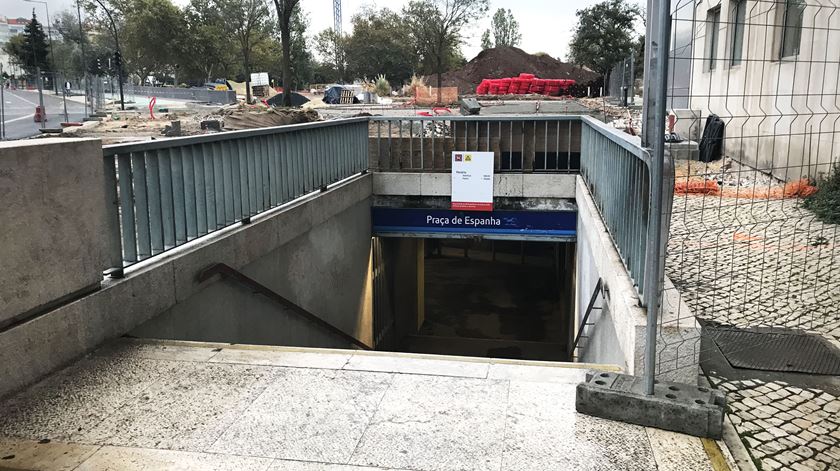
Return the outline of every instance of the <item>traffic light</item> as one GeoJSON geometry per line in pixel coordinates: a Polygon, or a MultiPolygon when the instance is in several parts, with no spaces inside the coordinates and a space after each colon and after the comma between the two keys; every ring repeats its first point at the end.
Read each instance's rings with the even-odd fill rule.
{"type": "Polygon", "coordinates": [[[121,55],[119,51],[114,52],[114,63],[115,67],[119,69],[120,68],[122,64],[122,60],[121,55]]]}

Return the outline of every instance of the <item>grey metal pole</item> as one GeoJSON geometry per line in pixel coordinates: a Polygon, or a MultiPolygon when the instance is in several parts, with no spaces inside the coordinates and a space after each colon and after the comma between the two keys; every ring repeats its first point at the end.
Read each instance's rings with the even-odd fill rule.
{"type": "Polygon", "coordinates": [[[6,84],[3,75],[3,68],[1,63],[0,66],[0,140],[5,140],[6,133],[5,122],[5,105],[4,92],[6,84]]]}
{"type": "Polygon", "coordinates": [[[653,99],[652,110],[645,106],[645,111],[653,114],[652,120],[645,120],[645,124],[648,128],[643,134],[647,139],[646,145],[653,150],[650,171],[651,193],[651,205],[645,281],[644,292],[647,310],[646,343],[644,357],[644,378],[645,393],[652,396],[654,389],[656,358],[656,336],[661,294],[663,284],[664,242],[668,239],[662,228],[669,227],[664,214],[671,212],[663,203],[665,172],[665,152],[664,129],[666,117],[667,77],[670,31],[670,0],[649,0],[648,5],[656,4],[654,10],[657,16],[649,18],[649,24],[656,24],[656,36],[650,43],[652,61],[648,62],[651,68],[654,81],[653,89],[648,88],[645,100],[648,105],[653,99]]]}
{"type": "Polygon", "coordinates": [[[87,65],[85,52],[83,27],[80,9],[80,0],[77,0],[77,11],[79,26],[80,39],[80,43],[83,72],[83,77],[85,84],[85,115],[89,115],[88,112],[88,89],[89,85],[87,75],[87,65]]]}
{"type": "Polygon", "coordinates": [[[62,84],[63,94],[63,98],[64,118],[65,122],[69,122],[69,118],[67,108],[67,102],[66,100],[67,90],[62,84]]]}

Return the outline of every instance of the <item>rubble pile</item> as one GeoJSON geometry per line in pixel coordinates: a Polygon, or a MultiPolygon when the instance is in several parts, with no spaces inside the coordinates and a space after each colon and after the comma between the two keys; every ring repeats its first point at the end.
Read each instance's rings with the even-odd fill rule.
{"type": "MultiPolygon", "coordinates": [[[[532,74],[537,77],[574,80],[578,86],[584,86],[600,79],[599,75],[586,69],[562,62],[548,55],[543,54],[533,55],[514,47],[498,47],[484,50],[460,69],[453,70],[442,75],[442,87],[457,87],[460,94],[472,94],[484,79],[499,79],[507,77],[517,77],[521,74],[532,74]]],[[[425,76],[424,82],[437,87],[437,76],[425,76]]]]}

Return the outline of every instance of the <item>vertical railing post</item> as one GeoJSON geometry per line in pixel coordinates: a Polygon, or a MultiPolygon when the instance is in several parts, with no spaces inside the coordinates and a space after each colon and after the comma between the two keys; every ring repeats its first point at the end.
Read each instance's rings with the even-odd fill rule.
{"type": "Polygon", "coordinates": [[[666,116],[666,101],[667,75],[670,29],[670,0],[649,0],[648,23],[654,25],[655,36],[651,38],[649,51],[651,60],[647,63],[650,67],[646,72],[646,77],[654,77],[652,93],[646,93],[645,97],[647,118],[644,123],[647,127],[643,132],[645,144],[653,149],[650,170],[650,185],[651,191],[650,216],[646,271],[644,283],[644,294],[647,310],[646,341],[644,359],[644,380],[645,394],[653,395],[656,360],[656,346],[657,322],[660,305],[660,288],[663,284],[664,244],[667,238],[663,231],[669,224],[663,220],[664,200],[664,128],[666,116]],[[653,98],[653,106],[649,108],[651,98],[653,98]]]}
{"type": "Polygon", "coordinates": [[[107,247],[108,253],[108,266],[104,272],[108,276],[114,278],[123,278],[122,238],[120,230],[119,211],[119,199],[117,190],[116,155],[106,155],[103,159],[105,189],[104,187],[106,218],[106,224],[104,228],[108,236],[108,243],[107,247]]]}

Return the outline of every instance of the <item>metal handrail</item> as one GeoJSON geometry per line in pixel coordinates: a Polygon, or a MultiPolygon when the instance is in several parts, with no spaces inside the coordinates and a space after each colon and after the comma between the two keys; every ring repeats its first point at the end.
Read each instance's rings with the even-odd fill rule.
{"type": "Polygon", "coordinates": [[[103,147],[106,193],[113,250],[109,257],[112,276],[121,277],[123,268],[147,259],[217,230],[240,222],[248,223],[251,217],[352,176],[368,170],[368,122],[365,117],[177,138],[156,141],[112,145],[103,147]]]}
{"type": "Polygon", "coordinates": [[[651,250],[649,228],[653,226],[654,219],[659,216],[653,208],[651,162],[650,153],[628,135],[594,119],[582,117],[583,125],[581,132],[581,176],[589,192],[627,271],[634,283],[642,305],[646,306],[645,294],[650,287],[647,280],[648,256],[651,250]]]}
{"type": "Polygon", "coordinates": [[[312,322],[351,343],[365,350],[373,350],[373,348],[365,343],[314,314],[262,284],[239,271],[223,263],[217,263],[200,271],[197,277],[199,282],[204,282],[216,275],[220,275],[238,282],[252,289],[257,293],[262,295],[288,308],[300,316],[312,322]]]}
{"type": "Polygon", "coordinates": [[[418,121],[478,121],[480,122],[489,121],[579,121],[584,116],[571,114],[557,115],[510,114],[500,115],[452,115],[442,114],[433,116],[414,115],[404,116],[395,115],[383,116],[372,116],[368,118],[372,121],[407,121],[411,120],[418,121]]]}
{"type": "Polygon", "coordinates": [[[368,117],[358,117],[306,123],[292,124],[279,126],[222,132],[218,133],[178,137],[150,141],[126,143],[106,145],[102,147],[104,156],[110,156],[123,153],[161,149],[168,149],[174,147],[211,143],[253,137],[290,133],[321,128],[344,126],[348,124],[367,122],[368,117]]]}
{"type": "Polygon", "coordinates": [[[462,150],[495,152],[494,169],[500,172],[531,172],[578,173],[580,165],[580,131],[582,123],[580,115],[520,115],[464,116],[457,115],[413,116],[378,116],[370,118],[370,167],[379,171],[422,172],[443,172],[451,170],[451,152],[462,150]]]}
{"type": "Polygon", "coordinates": [[[578,331],[569,351],[569,359],[572,358],[584,331],[591,312],[595,309],[594,305],[602,289],[602,279],[599,278],[588,305],[578,331]]]}

